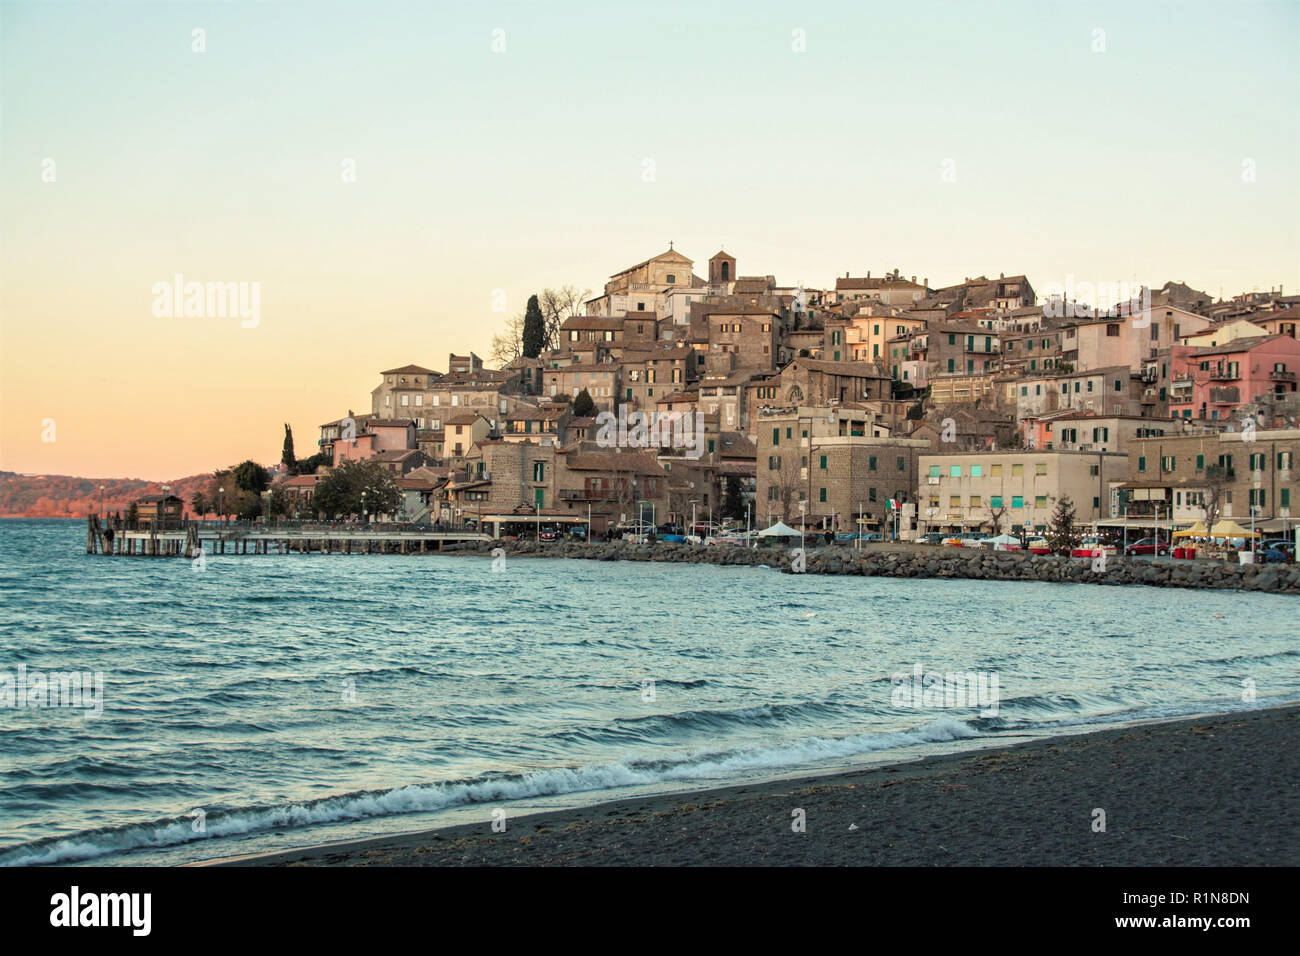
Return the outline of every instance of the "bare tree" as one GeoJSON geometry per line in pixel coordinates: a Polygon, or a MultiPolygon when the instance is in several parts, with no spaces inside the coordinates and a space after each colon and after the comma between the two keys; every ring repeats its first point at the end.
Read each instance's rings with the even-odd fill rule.
{"type": "Polygon", "coordinates": [[[1218,521],[1232,480],[1226,467],[1222,465],[1211,465],[1206,468],[1206,477],[1203,504],[1205,515],[1207,549],[1213,542],[1212,529],[1218,521]]]}
{"type": "Polygon", "coordinates": [[[520,313],[508,320],[503,331],[493,335],[489,349],[489,360],[499,368],[503,368],[522,355],[522,347],[524,316],[520,313]]]}
{"type": "Polygon", "coordinates": [[[543,352],[558,346],[560,338],[560,327],[566,319],[583,314],[586,301],[591,294],[591,289],[578,290],[575,286],[567,284],[556,289],[547,288],[538,296],[545,323],[544,329],[543,352]]]}
{"type": "Polygon", "coordinates": [[[993,531],[993,536],[996,537],[1000,534],[1002,523],[1004,520],[1007,510],[1005,506],[1000,506],[995,508],[990,504],[988,508],[990,515],[993,531]]]}

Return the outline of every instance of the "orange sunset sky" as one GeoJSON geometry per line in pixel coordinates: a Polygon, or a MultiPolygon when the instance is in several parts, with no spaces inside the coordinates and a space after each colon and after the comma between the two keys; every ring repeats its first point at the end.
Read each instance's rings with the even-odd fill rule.
{"type": "Polygon", "coordinates": [[[284,422],[292,424],[300,458],[314,452],[318,424],[368,407],[379,370],[412,362],[444,370],[449,352],[487,354],[491,335],[545,285],[598,289],[611,273],[674,245],[703,268],[720,246],[738,258],[738,272],[828,288],[836,275],[897,268],[941,286],[978,274],[1025,273],[1033,283],[1181,280],[1217,296],[1277,286],[1300,292],[1297,4],[1009,4],[1006,17],[992,18],[957,3],[929,5],[926,18],[849,3],[669,3],[650,21],[635,8],[588,4],[251,3],[0,3],[0,469],[28,473],[171,479],[247,459],[278,461],[284,422]],[[260,323],[244,329],[238,318],[155,316],[153,286],[180,273],[188,280],[260,283],[260,323]],[[506,291],[506,313],[492,312],[494,289],[506,291]]]}

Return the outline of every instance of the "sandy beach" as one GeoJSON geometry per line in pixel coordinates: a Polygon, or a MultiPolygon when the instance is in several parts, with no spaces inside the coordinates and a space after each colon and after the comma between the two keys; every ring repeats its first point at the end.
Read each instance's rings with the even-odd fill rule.
{"type": "Polygon", "coordinates": [[[490,806],[484,807],[482,823],[211,863],[219,865],[397,866],[796,865],[1213,866],[1300,865],[1300,703],[1279,708],[1126,727],[884,767],[694,792],[629,799],[508,819],[505,832],[493,832],[490,806]]]}

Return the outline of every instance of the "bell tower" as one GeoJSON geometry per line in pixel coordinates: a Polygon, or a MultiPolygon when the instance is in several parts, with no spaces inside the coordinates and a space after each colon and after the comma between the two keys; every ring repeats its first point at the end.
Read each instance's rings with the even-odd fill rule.
{"type": "Polygon", "coordinates": [[[735,266],[736,260],[724,251],[720,250],[709,261],[709,285],[714,286],[727,286],[735,280],[736,275],[735,266]]]}

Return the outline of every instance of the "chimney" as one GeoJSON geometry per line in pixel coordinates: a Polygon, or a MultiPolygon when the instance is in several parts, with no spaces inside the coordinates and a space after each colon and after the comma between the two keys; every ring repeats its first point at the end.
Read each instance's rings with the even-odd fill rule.
{"type": "Polygon", "coordinates": [[[927,277],[922,280],[922,285],[927,288],[928,288],[928,277],[927,277]]]}
{"type": "Polygon", "coordinates": [[[999,275],[1000,279],[1004,279],[1005,278],[1005,274],[1001,272],[1000,273],[999,275]]]}
{"type": "Polygon", "coordinates": [[[869,269],[866,274],[867,279],[871,278],[871,273],[869,269]]]}
{"type": "Polygon", "coordinates": [[[911,278],[912,285],[916,283],[916,278],[917,278],[914,274],[911,278]]]}

